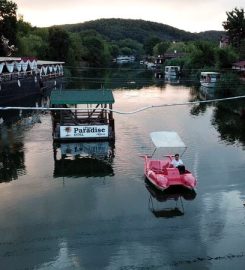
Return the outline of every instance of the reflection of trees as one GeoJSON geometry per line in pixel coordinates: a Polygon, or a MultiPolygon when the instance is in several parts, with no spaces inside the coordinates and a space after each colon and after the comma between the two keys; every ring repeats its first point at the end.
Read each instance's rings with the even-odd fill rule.
{"type": "Polygon", "coordinates": [[[91,88],[102,88],[100,87],[109,88],[119,88],[136,89],[140,89],[146,86],[155,85],[156,82],[154,78],[154,72],[150,70],[146,70],[145,67],[132,64],[128,65],[127,64],[120,66],[114,66],[110,68],[106,69],[101,68],[101,69],[92,68],[90,69],[83,69],[82,71],[76,70],[71,70],[72,81],[67,78],[68,84],[67,82],[66,88],[84,88],[82,89],[91,88]]]}
{"type": "Polygon", "coordinates": [[[199,104],[197,104],[193,105],[190,111],[191,114],[197,116],[201,114],[204,114],[205,113],[208,106],[206,105],[208,104],[201,103],[199,104]]]}
{"type": "MultiPolygon", "coordinates": [[[[193,87],[190,92],[191,98],[189,101],[191,102],[201,100],[205,100],[209,97],[206,94],[204,95],[203,89],[199,87],[193,87]]],[[[191,109],[190,111],[191,115],[197,116],[205,113],[208,106],[210,106],[210,104],[206,103],[200,103],[198,104],[194,104],[191,109]]]]}
{"type": "Polygon", "coordinates": [[[245,146],[245,123],[244,121],[238,113],[236,113],[233,107],[240,107],[237,105],[233,104],[233,106],[224,103],[217,106],[214,112],[212,123],[216,128],[220,134],[220,138],[230,143],[240,142],[241,144],[245,146]]]}
{"type": "MultiPolygon", "coordinates": [[[[214,106],[214,111],[213,116],[212,123],[220,134],[220,138],[228,143],[232,143],[239,142],[245,145],[245,135],[244,114],[245,110],[244,99],[230,101],[220,102],[215,105],[212,103],[201,103],[193,105],[190,111],[191,115],[197,116],[205,113],[208,107],[214,106]]],[[[190,93],[191,97],[190,101],[205,100],[218,98],[218,93],[214,89],[202,88],[192,88],[190,93]]],[[[233,89],[233,96],[239,95],[239,86],[233,89]]]]}
{"type": "Polygon", "coordinates": [[[1,149],[0,158],[0,182],[8,182],[14,180],[16,180],[20,174],[24,174],[25,172],[24,157],[23,144],[21,143],[15,143],[11,148],[9,147],[4,147],[4,149],[1,149]]]}

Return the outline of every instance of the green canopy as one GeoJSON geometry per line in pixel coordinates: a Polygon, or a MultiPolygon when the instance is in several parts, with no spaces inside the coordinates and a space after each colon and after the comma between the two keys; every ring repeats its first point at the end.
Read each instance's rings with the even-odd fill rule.
{"type": "Polygon", "coordinates": [[[54,90],[51,92],[51,96],[50,101],[51,105],[61,105],[70,104],[68,105],[77,104],[111,104],[115,102],[113,95],[111,90],[100,89],[98,90],[54,90]]]}

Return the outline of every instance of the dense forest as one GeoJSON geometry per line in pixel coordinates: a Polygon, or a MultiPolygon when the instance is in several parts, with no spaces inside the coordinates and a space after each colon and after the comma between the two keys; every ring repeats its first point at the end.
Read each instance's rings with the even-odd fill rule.
{"type": "Polygon", "coordinates": [[[141,20],[123,19],[117,18],[119,19],[101,19],[78,24],[66,25],[61,25],[60,27],[68,31],[73,32],[80,32],[88,30],[93,30],[99,33],[103,36],[108,40],[113,41],[117,41],[125,39],[132,39],[144,44],[145,42],[153,37],[155,37],[161,40],[172,41],[186,41],[202,39],[210,39],[214,41],[218,41],[221,35],[224,34],[224,31],[210,31],[198,33],[192,33],[182,30],[175,28],[171,26],[159,23],[141,20]]]}
{"type": "Polygon", "coordinates": [[[198,33],[191,33],[166,25],[142,20],[116,19],[103,19],[77,24],[55,26],[44,28],[33,27],[30,23],[24,21],[23,17],[17,18],[17,6],[13,1],[3,0],[0,3],[0,56],[8,55],[19,56],[32,56],[40,59],[65,61],[68,66],[107,66],[111,64],[113,59],[120,55],[132,55],[139,59],[143,59],[147,57],[161,55],[167,52],[180,52],[184,54],[180,59],[169,60],[169,64],[179,64],[184,69],[209,67],[222,68],[229,68],[234,61],[241,59],[245,59],[245,27],[244,10],[236,8],[230,12],[227,12],[227,21],[223,22],[224,31],[209,31],[198,33]],[[219,43],[220,37],[226,35],[229,39],[229,45],[224,48],[219,48],[219,43]]]}

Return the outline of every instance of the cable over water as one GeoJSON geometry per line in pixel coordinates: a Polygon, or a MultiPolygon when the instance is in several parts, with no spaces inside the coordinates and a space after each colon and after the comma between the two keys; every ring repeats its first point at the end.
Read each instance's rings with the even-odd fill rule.
{"type": "MultiPolygon", "coordinates": [[[[140,108],[133,111],[128,111],[126,112],[107,108],[103,108],[103,110],[119,114],[126,114],[124,115],[135,114],[149,109],[165,107],[178,106],[188,105],[197,104],[213,103],[232,100],[241,99],[245,98],[245,94],[241,96],[230,97],[224,98],[220,98],[208,100],[203,100],[186,102],[182,103],[158,104],[160,105],[151,105],[140,108]]],[[[0,107],[0,110],[39,110],[44,111],[71,110],[82,111],[86,111],[89,109],[85,108],[77,108],[73,107],[65,108],[61,108],[41,107],[12,107],[8,106],[10,107],[0,107]]]]}

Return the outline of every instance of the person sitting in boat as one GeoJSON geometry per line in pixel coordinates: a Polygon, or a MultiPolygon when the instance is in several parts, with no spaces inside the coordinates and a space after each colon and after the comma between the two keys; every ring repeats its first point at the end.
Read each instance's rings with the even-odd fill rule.
{"type": "Polygon", "coordinates": [[[185,167],[183,161],[179,158],[179,154],[175,154],[174,159],[172,159],[171,164],[172,166],[178,168],[178,169],[180,173],[181,174],[185,172],[185,167]]]}

